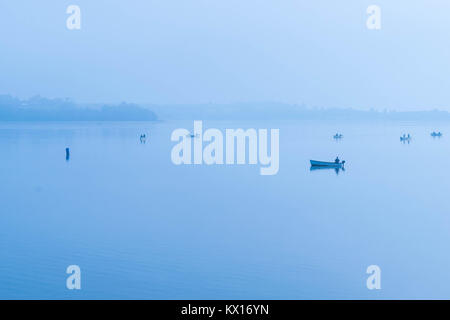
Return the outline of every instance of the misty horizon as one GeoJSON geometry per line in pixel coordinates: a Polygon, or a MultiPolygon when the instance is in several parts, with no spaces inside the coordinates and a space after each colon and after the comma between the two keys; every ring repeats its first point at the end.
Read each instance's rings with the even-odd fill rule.
{"type": "Polygon", "coordinates": [[[38,95],[25,99],[0,94],[0,120],[50,121],[54,120],[75,121],[87,121],[91,120],[106,121],[141,121],[195,119],[212,119],[216,120],[239,119],[297,119],[320,120],[420,120],[429,121],[450,120],[450,113],[446,111],[437,109],[431,110],[410,111],[380,110],[373,109],[367,110],[340,107],[322,107],[308,106],[304,104],[290,104],[279,102],[263,102],[218,104],[214,103],[204,104],[139,104],[131,102],[122,102],[114,104],[106,103],[78,103],[74,100],[69,98],[46,98],[38,95]]]}
{"type": "Polygon", "coordinates": [[[278,101],[289,104],[305,104],[311,106],[343,106],[348,108],[407,111],[440,109],[450,112],[450,103],[448,54],[450,45],[446,39],[450,26],[444,23],[450,4],[443,0],[435,0],[432,6],[424,2],[378,0],[377,4],[382,8],[380,30],[369,30],[366,26],[368,1],[350,0],[344,5],[338,2],[310,2],[289,0],[282,3],[252,0],[244,2],[235,0],[217,3],[198,1],[183,2],[101,1],[78,0],[77,4],[81,9],[81,26],[79,30],[67,30],[66,25],[68,3],[55,4],[49,0],[36,2],[4,2],[0,11],[0,20],[7,28],[0,28],[2,55],[0,60],[2,91],[24,99],[38,93],[44,96],[69,96],[83,103],[117,103],[121,101],[132,101],[139,104],[223,104],[258,101],[278,101]]]}

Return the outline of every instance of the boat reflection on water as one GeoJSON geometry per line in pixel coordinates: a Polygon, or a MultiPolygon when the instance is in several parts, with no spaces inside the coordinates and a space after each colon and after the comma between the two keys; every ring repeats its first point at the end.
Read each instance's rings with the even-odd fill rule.
{"type": "Polygon", "coordinates": [[[318,166],[311,166],[310,169],[310,171],[323,170],[334,170],[336,174],[337,175],[338,175],[340,171],[345,171],[345,168],[343,167],[336,167],[318,166]]]}

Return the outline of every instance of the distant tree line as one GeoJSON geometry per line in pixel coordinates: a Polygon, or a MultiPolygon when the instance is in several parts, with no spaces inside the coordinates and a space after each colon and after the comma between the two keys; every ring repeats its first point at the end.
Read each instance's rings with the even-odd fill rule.
{"type": "Polygon", "coordinates": [[[209,104],[195,105],[149,105],[149,107],[157,113],[160,118],[167,120],[196,120],[200,119],[223,120],[285,120],[294,119],[298,120],[349,121],[357,120],[372,121],[450,121],[450,113],[446,111],[435,110],[427,111],[405,111],[401,112],[393,111],[362,110],[347,108],[330,107],[328,108],[308,107],[302,104],[289,104],[273,102],[262,102],[260,103],[209,104]]]}
{"type": "Polygon", "coordinates": [[[370,121],[379,120],[434,121],[450,121],[450,112],[437,110],[429,111],[416,111],[404,112],[371,110],[367,111],[348,108],[312,108],[308,106],[271,102],[219,104],[179,105],[140,105],[124,102],[116,105],[106,104],[78,104],[69,99],[50,99],[37,96],[24,100],[7,95],[0,95],[0,121],[118,121],[153,121],[159,118],[165,120],[272,120],[281,119],[328,120],[338,121],[353,120],[366,120],[370,121]]]}
{"type": "Polygon", "coordinates": [[[0,120],[9,121],[150,121],[157,120],[156,114],[149,109],[141,107],[135,104],[125,103],[114,105],[79,105],[69,99],[50,99],[37,96],[24,100],[13,97],[9,95],[0,95],[0,120]]]}

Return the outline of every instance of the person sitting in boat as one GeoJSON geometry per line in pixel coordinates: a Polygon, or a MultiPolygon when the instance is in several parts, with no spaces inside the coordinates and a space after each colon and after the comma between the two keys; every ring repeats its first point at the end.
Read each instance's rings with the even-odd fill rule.
{"type": "Polygon", "coordinates": [[[340,159],[337,157],[336,156],[335,163],[340,163],[340,159]]]}

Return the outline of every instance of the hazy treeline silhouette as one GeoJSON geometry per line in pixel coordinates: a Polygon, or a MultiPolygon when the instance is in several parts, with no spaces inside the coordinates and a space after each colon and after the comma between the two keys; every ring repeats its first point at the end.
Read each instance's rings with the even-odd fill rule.
{"type": "Polygon", "coordinates": [[[220,104],[180,105],[139,105],[125,102],[116,105],[100,104],[78,104],[69,99],[50,99],[37,96],[23,100],[7,95],[0,95],[0,120],[13,121],[150,121],[159,119],[164,120],[274,120],[298,119],[309,120],[368,120],[373,121],[380,120],[423,121],[450,121],[450,112],[436,110],[430,111],[418,111],[404,112],[371,110],[367,111],[348,108],[313,108],[298,104],[289,104],[272,102],[220,104]]]}
{"type": "Polygon", "coordinates": [[[0,95],[0,120],[15,121],[146,121],[157,120],[156,114],[152,111],[135,104],[123,103],[116,105],[79,105],[69,99],[50,99],[37,96],[24,100],[13,97],[9,95],[0,95]]]}
{"type": "Polygon", "coordinates": [[[311,107],[301,104],[289,104],[273,102],[262,102],[260,103],[211,104],[193,105],[149,105],[148,107],[155,111],[161,119],[186,120],[204,119],[219,120],[284,120],[289,119],[320,120],[384,120],[403,120],[407,121],[424,120],[428,120],[432,121],[441,120],[450,121],[450,112],[436,110],[428,111],[422,111],[400,112],[392,111],[360,110],[349,108],[325,108],[311,107]]]}

